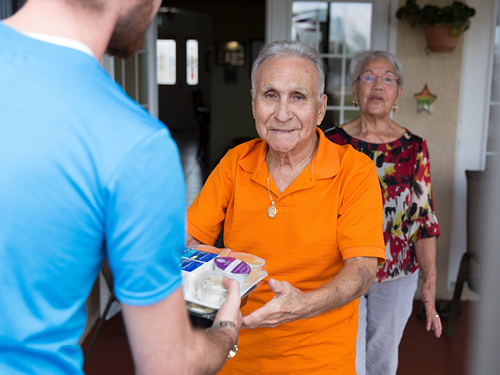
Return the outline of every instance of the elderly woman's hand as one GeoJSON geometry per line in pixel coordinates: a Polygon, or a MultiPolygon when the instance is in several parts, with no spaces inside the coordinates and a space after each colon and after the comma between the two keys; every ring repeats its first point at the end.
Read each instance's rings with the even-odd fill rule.
{"type": "Polygon", "coordinates": [[[420,271],[423,277],[423,283],[421,289],[421,298],[424,304],[426,313],[426,331],[434,331],[434,335],[438,338],[441,336],[442,330],[442,323],[435,307],[436,281],[436,237],[431,237],[429,238],[422,238],[416,241],[414,247],[419,265],[420,265],[420,271]]]}
{"type": "Polygon", "coordinates": [[[270,290],[276,294],[273,299],[260,308],[256,310],[242,319],[242,328],[252,329],[262,327],[273,327],[303,318],[308,317],[309,311],[308,298],[307,294],[294,287],[286,281],[281,282],[271,278],[268,283],[270,290]]]}
{"type": "Polygon", "coordinates": [[[442,324],[441,319],[435,308],[435,283],[431,280],[424,280],[421,290],[422,300],[424,303],[426,314],[426,331],[434,331],[435,337],[440,338],[442,331],[442,324]]]}

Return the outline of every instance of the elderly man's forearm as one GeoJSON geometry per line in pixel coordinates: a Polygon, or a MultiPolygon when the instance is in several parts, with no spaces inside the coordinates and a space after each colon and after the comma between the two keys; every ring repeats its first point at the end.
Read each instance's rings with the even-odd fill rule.
{"type": "Polygon", "coordinates": [[[308,301],[308,313],[306,318],[312,317],[333,309],[343,306],[366,293],[374,280],[376,275],[377,263],[377,258],[361,257],[346,259],[344,268],[328,283],[312,292],[306,294],[308,301]]]}

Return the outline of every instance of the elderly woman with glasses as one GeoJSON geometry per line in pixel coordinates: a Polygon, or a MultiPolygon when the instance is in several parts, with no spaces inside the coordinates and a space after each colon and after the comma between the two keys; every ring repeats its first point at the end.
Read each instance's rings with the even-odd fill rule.
{"type": "Polygon", "coordinates": [[[417,288],[419,268],[423,279],[421,294],[425,306],[427,331],[432,330],[436,337],[440,337],[442,329],[440,318],[435,308],[436,276],[436,237],[441,233],[434,210],[431,190],[430,161],[426,141],[395,123],[391,118],[391,111],[396,112],[403,89],[403,72],[401,64],[394,55],[381,51],[366,51],[356,55],[351,62],[350,69],[354,106],[360,108],[360,116],[341,126],[327,130],[325,134],[333,143],[350,145],[367,155],[375,162],[382,191],[383,205],[383,226],[386,249],[386,262],[378,267],[376,279],[366,294],[360,298],[356,365],[358,374],[396,374],[398,362],[398,347],[406,324],[412,310],[414,294],[417,288]]]}
{"type": "Polygon", "coordinates": [[[234,251],[251,253],[265,259],[270,280],[252,292],[242,310],[243,318],[237,355],[226,363],[221,374],[227,375],[354,374],[359,297],[367,291],[375,276],[377,265],[386,258],[382,230],[382,202],[375,166],[369,158],[350,147],[337,145],[329,141],[317,126],[321,124],[326,108],[323,61],[315,50],[300,42],[273,42],[263,48],[252,68],[252,110],[259,138],[242,144],[228,151],[211,174],[199,195],[188,210],[188,244],[213,244],[223,228],[224,245],[234,251]]]}

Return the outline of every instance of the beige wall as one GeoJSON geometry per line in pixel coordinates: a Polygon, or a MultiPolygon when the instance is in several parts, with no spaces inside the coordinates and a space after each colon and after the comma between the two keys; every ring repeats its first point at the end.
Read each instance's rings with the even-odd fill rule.
{"type": "MultiPolygon", "coordinates": [[[[431,53],[427,55],[425,51],[426,43],[421,27],[413,29],[405,22],[398,22],[397,43],[396,55],[400,60],[404,69],[404,92],[399,104],[399,110],[394,118],[397,123],[427,140],[430,153],[434,203],[442,234],[437,241],[437,267],[438,271],[437,292],[436,299],[451,299],[452,293],[447,290],[447,284],[453,190],[453,181],[455,161],[455,153],[461,70],[462,52],[462,39],[453,53],[431,53]],[[438,97],[434,103],[432,115],[425,112],[416,113],[416,101],[412,95],[421,91],[425,84],[428,84],[430,92],[438,97]]],[[[447,2],[441,0],[433,2],[437,5],[447,2]]],[[[463,293],[463,297],[467,298],[467,293],[463,293]]]]}

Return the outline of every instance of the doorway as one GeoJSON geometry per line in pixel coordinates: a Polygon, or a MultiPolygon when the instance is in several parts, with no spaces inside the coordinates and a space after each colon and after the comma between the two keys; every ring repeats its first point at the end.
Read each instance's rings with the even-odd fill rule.
{"type": "Polygon", "coordinates": [[[208,167],[210,158],[211,76],[211,70],[213,43],[212,18],[204,14],[183,9],[162,7],[157,14],[157,40],[156,40],[158,104],[159,119],[167,126],[178,147],[186,184],[186,202],[188,207],[198,194],[208,174],[208,167]]]}
{"type": "Polygon", "coordinates": [[[266,36],[267,41],[283,39],[294,40],[300,40],[316,49],[324,60],[326,68],[326,79],[325,92],[328,96],[327,113],[320,127],[324,130],[340,125],[351,120],[359,115],[359,111],[352,103],[351,82],[348,74],[350,61],[356,53],[371,49],[395,52],[395,42],[394,33],[396,20],[390,18],[391,10],[397,2],[393,0],[350,0],[336,1],[326,0],[322,1],[300,0],[267,0],[266,5],[269,22],[267,23],[266,36]]]}
{"type": "Polygon", "coordinates": [[[175,8],[161,7],[158,13],[157,68],[159,118],[173,132],[180,132],[192,134],[199,134],[199,125],[196,107],[210,108],[211,66],[211,54],[213,42],[212,31],[212,22],[210,17],[201,13],[175,8]]]}

